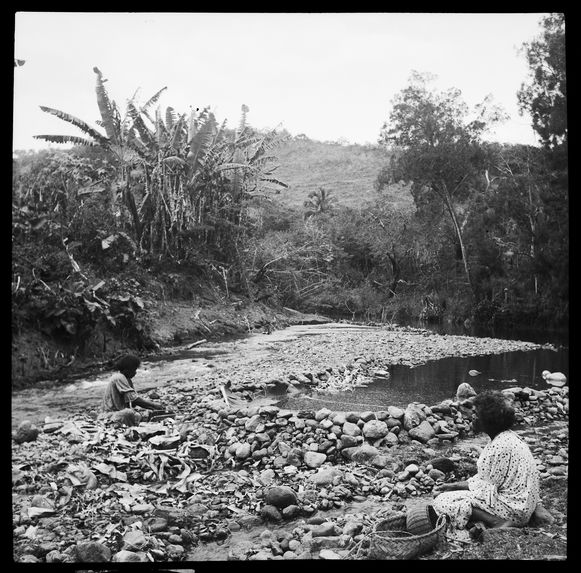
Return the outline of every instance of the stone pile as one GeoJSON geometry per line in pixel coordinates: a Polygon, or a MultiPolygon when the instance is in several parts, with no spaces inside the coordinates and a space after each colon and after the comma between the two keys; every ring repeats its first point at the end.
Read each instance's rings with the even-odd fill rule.
{"type": "MultiPolygon", "coordinates": [[[[292,411],[272,406],[230,407],[209,398],[191,399],[191,412],[177,420],[107,433],[96,423],[47,419],[42,431],[24,424],[16,442],[15,457],[22,462],[13,469],[13,492],[30,498],[23,506],[14,505],[14,540],[23,561],[67,562],[83,560],[87,554],[105,561],[181,560],[187,558],[188,550],[200,543],[224,540],[237,530],[266,524],[269,528],[261,539],[261,547],[230,555],[230,559],[344,558],[360,534],[364,520],[349,516],[339,519],[321,518],[317,511],[337,509],[352,501],[404,502],[415,497],[429,495],[436,484],[449,479],[463,479],[475,472],[476,452],[468,456],[454,455],[457,438],[472,435],[472,397],[458,396],[430,407],[414,401],[405,408],[389,407],[381,411],[338,412],[327,409],[292,411]],[[89,519],[93,503],[99,503],[97,530],[89,519]],[[301,522],[292,532],[269,529],[277,525],[291,527],[295,520],[301,522]],[[69,510],[71,498],[77,506],[76,514],[69,510]],[[88,467],[80,468],[81,457],[88,467]],[[165,482],[158,477],[163,469],[165,482]],[[26,462],[35,459],[34,468],[26,462]],[[101,537],[94,541],[96,530],[101,537]]],[[[541,390],[513,387],[504,391],[514,401],[518,420],[525,427],[534,423],[567,420],[569,410],[568,387],[541,390]]],[[[543,478],[566,479],[568,434],[564,432],[542,442],[535,438],[531,444],[543,478]]]]}

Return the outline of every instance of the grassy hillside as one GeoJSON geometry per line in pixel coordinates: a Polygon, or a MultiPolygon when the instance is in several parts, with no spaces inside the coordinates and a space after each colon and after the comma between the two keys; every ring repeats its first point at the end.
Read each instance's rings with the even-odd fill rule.
{"type": "MultiPolygon", "coordinates": [[[[339,205],[351,207],[358,207],[374,200],[374,183],[380,170],[387,162],[386,151],[378,147],[353,144],[347,145],[321,142],[307,139],[301,140],[293,139],[278,148],[276,152],[280,162],[280,166],[276,174],[277,178],[287,183],[289,187],[276,196],[276,201],[290,207],[302,207],[310,192],[322,187],[336,197],[339,205]]],[[[403,192],[400,187],[394,186],[392,191],[394,206],[408,204],[413,200],[407,190],[403,192]]]]}

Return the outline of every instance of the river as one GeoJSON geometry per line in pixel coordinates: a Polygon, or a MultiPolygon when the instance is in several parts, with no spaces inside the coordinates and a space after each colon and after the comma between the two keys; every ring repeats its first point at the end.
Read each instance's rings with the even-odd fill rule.
{"type": "MultiPolygon", "coordinates": [[[[556,351],[543,349],[476,356],[449,357],[430,361],[415,367],[396,365],[389,367],[390,379],[377,379],[366,387],[335,394],[323,394],[307,391],[297,395],[270,396],[271,401],[290,409],[317,409],[324,406],[338,410],[378,410],[391,405],[404,406],[413,401],[431,404],[453,396],[460,382],[468,382],[478,391],[488,388],[506,388],[512,386],[547,387],[540,374],[544,370],[569,372],[568,332],[557,332],[522,331],[518,333],[519,340],[558,345],[556,351]],[[468,374],[469,370],[476,370],[482,373],[473,377],[468,374]]],[[[185,346],[172,349],[171,354],[144,360],[134,380],[136,388],[142,393],[168,384],[198,384],[223,372],[244,377],[244,372],[256,372],[257,366],[266,363],[274,365],[284,360],[285,347],[305,337],[315,349],[320,340],[323,348],[325,336],[330,333],[364,333],[374,331],[375,327],[346,323],[329,323],[313,325],[296,325],[268,334],[258,333],[216,342],[208,342],[192,348],[185,346]]],[[[28,419],[36,423],[42,423],[46,416],[56,417],[70,415],[84,408],[97,409],[103,391],[111,372],[103,372],[82,378],[67,380],[58,385],[48,384],[16,392],[12,396],[12,428],[16,427],[21,420],[28,419]]],[[[416,324],[437,334],[446,335],[456,334],[502,338],[512,340],[516,333],[496,332],[483,329],[467,331],[464,327],[416,324]]]]}

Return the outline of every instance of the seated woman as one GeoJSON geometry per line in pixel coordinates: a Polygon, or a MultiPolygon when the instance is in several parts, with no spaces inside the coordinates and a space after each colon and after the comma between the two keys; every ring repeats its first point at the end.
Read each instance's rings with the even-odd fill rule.
{"type": "Polygon", "coordinates": [[[116,373],[111,377],[102,399],[100,418],[107,418],[114,422],[132,427],[138,425],[142,417],[133,407],[137,406],[152,410],[164,410],[162,405],[148,400],[139,396],[135,390],[132,380],[140,364],[140,359],[132,355],[124,355],[115,365],[116,373]]]}
{"type": "Polygon", "coordinates": [[[539,489],[539,476],[535,461],[527,444],[518,437],[511,429],[515,418],[514,409],[506,397],[500,391],[485,391],[474,398],[475,417],[473,423],[474,433],[482,431],[489,435],[491,440],[484,448],[477,462],[477,474],[465,481],[440,486],[441,493],[434,499],[433,506],[438,514],[444,514],[450,518],[451,526],[460,529],[465,528],[469,522],[476,523],[480,522],[490,528],[523,526],[528,523],[540,500],[539,489]]]}

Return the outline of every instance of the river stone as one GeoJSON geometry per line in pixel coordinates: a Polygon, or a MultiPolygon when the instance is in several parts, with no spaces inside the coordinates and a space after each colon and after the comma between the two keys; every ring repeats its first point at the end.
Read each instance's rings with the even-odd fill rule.
{"type": "Polygon", "coordinates": [[[276,475],[273,469],[266,469],[260,473],[258,480],[264,485],[267,485],[273,481],[276,475]]]}
{"type": "Polygon", "coordinates": [[[157,435],[152,437],[148,440],[155,449],[163,450],[170,449],[174,449],[178,447],[181,441],[181,437],[179,435],[175,436],[165,436],[157,435]]]}
{"type": "Polygon", "coordinates": [[[144,562],[148,561],[146,554],[143,552],[134,552],[125,550],[121,550],[113,555],[112,562],[144,562]]]}
{"type": "Polygon", "coordinates": [[[109,562],[111,558],[111,550],[106,546],[100,543],[93,541],[88,542],[82,542],[77,544],[76,549],[76,560],[82,562],[109,562]]]}
{"type": "Polygon", "coordinates": [[[251,444],[245,442],[237,446],[235,453],[235,457],[238,459],[245,459],[250,456],[251,450],[251,444]]]}
{"type": "Polygon", "coordinates": [[[262,419],[260,415],[258,414],[255,415],[248,419],[244,425],[245,429],[250,432],[255,432],[260,424],[262,423],[262,419]]]}
{"type": "Polygon", "coordinates": [[[49,499],[42,495],[35,495],[32,499],[30,505],[32,507],[50,509],[54,509],[54,505],[49,499]]]}
{"type": "Polygon", "coordinates": [[[339,528],[332,522],[325,522],[319,525],[315,525],[311,527],[311,533],[313,538],[318,537],[339,536],[341,532],[339,528]]]}
{"type": "Polygon", "coordinates": [[[435,436],[435,432],[433,428],[430,423],[424,420],[416,427],[411,428],[408,433],[409,433],[410,438],[417,440],[423,443],[425,443],[429,440],[435,436]]]}
{"type": "Polygon", "coordinates": [[[279,407],[272,405],[263,405],[258,408],[258,414],[261,414],[271,416],[271,417],[276,415],[279,413],[280,409],[279,407]]]}
{"type": "Polygon", "coordinates": [[[385,468],[392,462],[391,458],[383,454],[380,454],[372,458],[371,463],[376,467],[381,468],[385,468]]]}
{"type": "Polygon", "coordinates": [[[122,549],[129,550],[139,550],[143,548],[147,544],[147,540],[143,532],[139,530],[135,530],[127,533],[123,536],[123,544],[122,549]]]}
{"type": "Polygon", "coordinates": [[[319,421],[319,422],[328,417],[332,412],[330,409],[326,408],[322,408],[315,412],[314,420],[319,421]]]}
{"type": "Polygon", "coordinates": [[[291,446],[287,443],[281,440],[278,444],[278,449],[281,455],[289,454],[288,453],[292,450],[291,446]]]}
{"type": "Polygon", "coordinates": [[[456,392],[456,401],[460,402],[469,398],[476,396],[476,392],[473,387],[469,384],[464,382],[459,385],[456,392]]]}
{"type": "Polygon", "coordinates": [[[334,468],[330,468],[326,469],[321,469],[316,473],[311,475],[306,481],[313,483],[318,486],[330,485],[334,482],[335,477],[342,476],[341,470],[334,468]]]}
{"type": "Polygon", "coordinates": [[[447,415],[451,413],[451,405],[454,401],[450,399],[447,399],[431,407],[432,411],[433,412],[447,415]]]}
{"type": "Polygon", "coordinates": [[[327,418],[322,420],[321,420],[319,424],[323,429],[328,430],[333,426],[333,422],[327,418]]]}
{"type": "Polygon", "coordinates": [[[437,458],[430,459],[428,463],[434,468],[439,470],[445,473],[449,473],[455,471],[456,465],[454,461],[447,457],[435,457],[437,458]]]}
{"type": "Polygon", "coordinates": [[[360,418],[360,413],[351,411],[352,412],[347,412],[345,415],[346,421],[352,423],[357,423],[360,418]]]}
{"type": "Polygon", "coordinates": [[[338,412],[331,416],[330,417],[330,418],[334,425],[341,426],[346,422],[346,418],[344,413],[340,412],[338,412]]]}
{"type": "Polygon", "coordinates": [[[389,432],[385,437],[385,445],[389,447],[397,445],[399,442],[398,437],[395,433],[391,432],[389,432]]]}
{"type": "Polygon", "coordinates": [[[297,448],[293,448],[287,455],[287,463],[294,466],[299,467],[301,466],[303,458],[303,453],[301,449],[297,448]]]}
{"type": "Polygon", "coordinates": [[[151,517],[144,520],[143,525],[145,530],[152,533],[156,533],[164,531],[168,528],[168,520],[163,517],[151,517]]]}
{"type": "Polygon", "coordinates": [[[382,438],[388,434],[389,429],[386,423],[382,421],[373,419],[374,420],[367,421],[363,427],[362,431],[364,436],[369,439],[377,439],[382,438]]]}
{"type": "Polygon", "coordinates": [[[388,414],[390,418],[399,419],[403,418],[405,411],[402,409],[398,407],[393,406],[389,406],[387,410],[388,414]]]}
{"type": "Polygon", "coordinates": [[[403,423],[404,429],[408,431],[415,427],[419,426],[419,424],[427,418],[423,410],[423,405],[416,402],[411,402],[407,407],[404,413],[403,419],[403,423]]]}
{"type": "Polygon", "coordinates": [[[445,479],[445,473],[440,470],[434,468],[430,470],[429,469],[428,475],[432,480],[436,481],[445,479]]]}
{"type": "Polygon", "coordinates": [[[39,429],[29,420],[23,420],[19,425],[13,437],[14,441],[19,444],[22,443],[35,441],[37,438],[39,433],[39,429]]]}
{"type": "Polygon", "coordinates": [[[277,507],[273,505],[267,504],[262,507],[260,514],[265,521],[269,521],[278,522],[282,521],[282,515],[277,507]]]}
{"type": "Polygon", "coordinates": [[[320,559],[329,560],[341,560],[343,559],[340,555],[333,551],[329,549],[322,549],[319,553],[319,557],[320,559]]]}
{"type": "Polygon", "coordinates": [[[358,446],[361,442],[362,441],[362,437],[358,436],[351,436],[345,434],[341,436],[340,445],[341,443],[341,448],[350,448],[358,446]]]}
{"type": "Polygon", "coordinates": [[[378,449],[368,444],[363,444],[357,448],[351,455],[351,460],[361,463],[365,463],[370,461],[376,456],[380,453],[378,449]]]}
{"type": "Polygon", "coordinates": [[[297,497],[295,492],[288,486],[275,486],[268,490],[265,496],[265,504],[272,505],[281,509],[290,505],[297,505],[297,497]]]}
{"type": "Polygon", "coordinates": [[[308,467],[312,468],[316,468],[320,466],[325,462],[327,458],[326,454],[310,451],[304,452],[304,459],[303,457],[304,462],[308,467]]]}
{"type": "Polygon", "coordinates": [[[19,562],[22,563],[40,563],[41,561],[39,558],[34,555],[30,554],[24,554],[19,558],[19,562]]]}
{"type": "Polygon", "coordinates": [[[375,412],[371,411],[365,411],[360,413],[360,419],[364,422],[368,422],[372,420],[376,419],[376,417],[375,412]]]}
{"type": "Polygon", "coordinates": [[[287,465],[287,461],[286,458],[281,455],[278,456],[277,456],[273,459],[272,463],[274,467],[280,469],[287,465]]]}
{"type": "Polygon", "coordinates": [[[69,559],[67,555],[57,550],[53,550],[46,554],[45,559],[45,563],[63,563],[68,561],[69,559]]]}
{"type": "Polygon", "coordinates": [[[389,417],[385,422],[389,429],[390,428],[401,427],[402,423],[400,419],[393,418],[389,417]]]}
{"type": "Polygon", "coordinates": [[[282,509],[282,515],[283,519],[288,520],[293,519],[299,515],[300,511],[300,507],[297,505],[292,504],[282,509]]]}
{"type": "Polygon", "coordinates": [[[351,436],[358,436],[361,434],[361,430],[357,424],[349,421],[346,421],[342,428],[343,432],[344,435],[351,436]]]}

